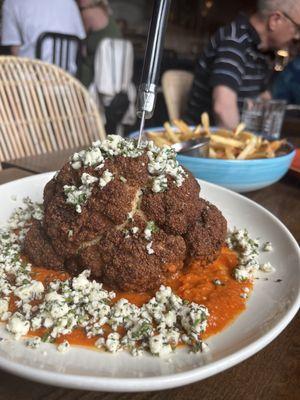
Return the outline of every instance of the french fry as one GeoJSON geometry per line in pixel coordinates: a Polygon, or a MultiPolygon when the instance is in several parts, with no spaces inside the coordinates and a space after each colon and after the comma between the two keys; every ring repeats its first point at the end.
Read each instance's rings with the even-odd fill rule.
{"type": "Polygon", "coordinates": [[[201,134],[203,131],[202,125],[200,124],[198,125],[194,128],[193,133],[195,135],[201,134]]]}
{"type": "Polygon", "coordinates": [[[270,143],[271,150],[272,149],[275,153],[285,142],[286,144],[286,140],[282,139],[284,140],[277,140],[270,143]]]}
{"type": "Polygon", "coordinates": [[[234,148],[230,146],[226,146],[224,147],[225,151],[225,155],[227,159],[235,159],[234,150],[234,148]]]}
{"type": "Polygon", "coordinates": [[[248,139],[250,139],[255,135],[250,132],[244,131],[239,133],[237,138],[241,140],[246,141],[248,139]]]}
{"type": "Polygon", "coordinates": [[[216,134],[226,138],[231,138],[233,137],[233,133],[229,131],[224,129],[221,129],[217,131],[216,134]]]}
{"type": "Polygon", "coordinates": [[[147,137],[154,142],[156,146],[161,147],[165,145],[171,145],[172,143],[170,141],[165,138],[165,134],[164,133],[154,132],[147,132],[147,137]]]}
{"type": "Polygon", "coordinates": [[[164,132],[147,132],[147,137],[152,140],[157,146],[162,147],[166,145],[171,145],[186,140],[202,137],[210,137],[209,152],[209,157],[213,158],[232,159],[247,159],[270,158],[275,157],[277,152],[286,141],[284,140],[278,140],[271,142],[248,131],[244,131],[245,125],[241,122],[234,131],[227,130],[221,128],[211,133],[209,122],[209,117],[207,113],[202,113],[201,118],[202,124],[197,125],[193,130],[183,121],[179,119],[173,120],[174,126],[173,128],[169,122],[164,122],[164,132]]]}
{"type": "Polygon", "coordinates": [[[246,127],[245,123],[239,123],[235,130],[233,134],[233,136],[238,136],[243,130],[244,132],[245,127],[246,127]]]}
{"type": "Polygon", "coordinates": [[[182,120],[174,119],[173,122],[175,126],[177,126],[181,134],[181,139],[182,141],[191,139],[193,136],[193,132],[187,124],[182,120]]]}
{"type": "Polygon", "coordinates": [[[217,154],[213,147],[211,145],[209,148],[209,158],[217,158],[217,154]]]}
{"type": "Polygon", "coordinates": [[[173,130],[169,122],[165,122],[163,126],[164,126],[165,130],[166,138],[172,142],[170,143],[176,143],[180,142],[179,138],[173,130]]]}
{"type": "Polygon", "coordinates": [[[201,122],[203,126],[204,130],[205,131],[209,134],[207,135],[211,135],[210,126],[209,116],[207,112],[203,112],[205,113],[202,113],[201,118],[201,122]]]}
{"type": "Polygon", "coordinates": [[[211,140],[217,143],[221,143],[222,144],[232,146],[232,147],[243,148],[244,146],[243,142],[239,141],[235,139],[227,138],[220,136],[219,136],[216,134],[211,134],[211,140]]]}
{"type": "Polygon", "coordinates": [[[248,144],[246,146],[242,151],[237,157],[238,160],[242,160],[247,158],[246,157],[250,155],[250,154],[254,152],[256,144],[256,139],[254,136],[253,138],[249,140],[248,144]]]}

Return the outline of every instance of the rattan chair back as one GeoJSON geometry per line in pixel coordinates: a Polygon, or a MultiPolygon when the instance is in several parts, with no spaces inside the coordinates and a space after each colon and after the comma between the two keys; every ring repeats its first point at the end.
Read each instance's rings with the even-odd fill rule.
{"type": "Polygon", "coordinates": [[[105,139],[105,130],[100,115],[94,102],[87,91],[80,82],[58,67],[41,61],[15,57],[4,57],[0,58],[0,162],[27,156],[41,154],[74,147],[82,147],[89,144],[96,139],[105,139]]]}

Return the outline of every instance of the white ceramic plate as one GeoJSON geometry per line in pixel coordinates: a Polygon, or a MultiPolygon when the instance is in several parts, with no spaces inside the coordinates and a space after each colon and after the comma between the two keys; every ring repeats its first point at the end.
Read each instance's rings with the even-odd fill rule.
{"type": "MultiPolygon", "coordinates": [[[[147,355],[135,358],[126,353],[111,354],[78,347],[72,348],[68,353],[60,354],[53,345],[46,344],[35,350],[26,348],[23,344],[10,339],[0,344],[0,367],[12,373],[34,380],[60,386],[82,389],[110,391],[144,391],[157,390],[175,387],[203,379],[220,372],[244,360],[260,350],[273,340],[289,323],[298,310],[300,302],[300,261],[299,248],[295,240],[285,227],[274,216],[257,204],[235,193],[209,183],[201,182],[201,195],[219,207],[228,221],[230,226],[247,227],[252,236],[260,237],[262,241],[270,240],[274,247],[273,252],[265,254],[261,259],[269,260],[276,268],[276,272],[268,276],[269,280],[256,280],[254,291],[248,302],[247,310],[232,324],[224,331],[208,340],[210,351],[204,354],[188,354],[185,349],[178,350],[168,359],[161,359],[147,355]],[[282,279],[280,283],[274,281],[282,279]]],[[[36,201],[42,201],[42,191],[45,184],[51,177],[53,173],[47,173],[26,178],[0,186],[0,225],[4,224],[12,210],[21,203],[22,197],[29,196],[36,201]],[[18,200],[13,200],[12,195],[16,195],[18,200]]],[[[9,338],[3,326],[0,327],[0,336],[9,338]]]]}

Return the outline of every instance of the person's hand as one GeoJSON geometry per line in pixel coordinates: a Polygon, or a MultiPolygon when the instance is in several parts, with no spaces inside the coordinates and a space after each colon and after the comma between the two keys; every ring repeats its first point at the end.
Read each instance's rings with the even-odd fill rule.
{"type": "Polygon", "coordinates": [[[263,92],[259,95],[259,97],[260,99],[266,101],[271,100],[272,98],[271,92],[267,90],[263,92]]]}

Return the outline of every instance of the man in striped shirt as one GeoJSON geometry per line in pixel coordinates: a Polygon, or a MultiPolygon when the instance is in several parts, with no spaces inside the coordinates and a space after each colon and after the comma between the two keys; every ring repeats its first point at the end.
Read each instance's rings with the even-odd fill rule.
{"type": "Polygon", "coordinates": [[[199,123],[202,112],[208,112],[214,124],[233,130],[238,124],[240,119],[240,112],[244,99],[248,97],[254,98],[259,96],[266,97],[270,96],[267,91],[270,74],[270,67],[265,53],[271,50],[287,47],[293,39],[299,39],[300,33],[300,0],[259,0],[257,10],[250,18],[241,14],[231,24],[220,28],[212,38],[199,59],[196,68],[195,75],[184,119],[191,124],[199,123]]]}

